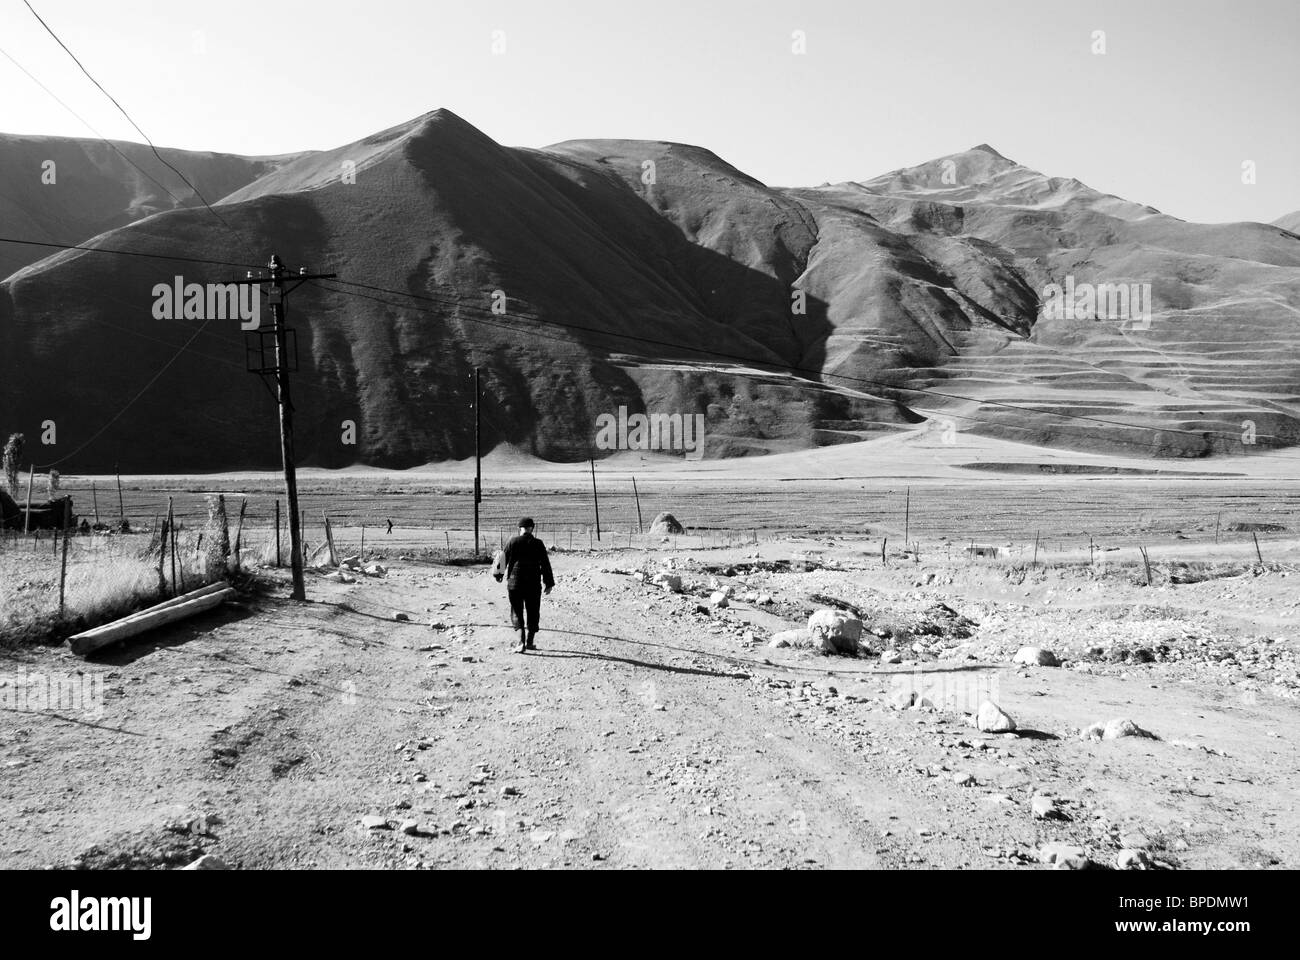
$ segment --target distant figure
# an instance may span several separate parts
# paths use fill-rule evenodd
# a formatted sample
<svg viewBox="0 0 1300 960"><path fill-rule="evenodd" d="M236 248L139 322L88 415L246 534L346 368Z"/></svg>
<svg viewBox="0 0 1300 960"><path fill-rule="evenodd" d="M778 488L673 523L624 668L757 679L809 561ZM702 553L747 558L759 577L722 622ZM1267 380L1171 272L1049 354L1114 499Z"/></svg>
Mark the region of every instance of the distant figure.
<svg viewBox="0 0 1300 960"><path fill-rule="evenodd" d="M391 519L386 519L387 527L386 531L386 535L390 535L392 530L393 526Z"/></svg>
<svg viewBox="0 0 1300 960"><path fill-rule="evenodd" d="M539 627L540 600L543 590L548 595L554 587L554 579L546 548L542 542L533 535L534 521L526 517L519 521L519 535L512 538L505 547L502 573L494 564L494 575L499 582L504 578L506 582L513 627L519 631L519 653L535 649L535 636Z"/></svg>

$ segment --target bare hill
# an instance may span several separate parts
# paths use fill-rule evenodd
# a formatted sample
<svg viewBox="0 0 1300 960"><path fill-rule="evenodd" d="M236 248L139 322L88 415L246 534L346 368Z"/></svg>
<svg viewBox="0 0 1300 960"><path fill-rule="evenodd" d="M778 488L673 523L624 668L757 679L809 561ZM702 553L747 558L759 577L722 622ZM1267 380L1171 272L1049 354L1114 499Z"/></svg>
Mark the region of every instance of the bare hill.
<svg viewBox="0 0 1300 960"><path fill-rule="evenodd" d="M1239 434L1246 420L1273 446L1298 439L1296 304L1300 303L1300 239L1273 225L1192 225L1069 180L1044 177L984 147L860 183L805 189L771 189L698 146L645 141L571 141L539 150L504 148L449 111L441 110L335 150L248 164L219 194L222 225L206 209L171 209L112 230L92 242L109 248L250 264L275 250L288 264L333 269L343 279L420 298L332 284L304 285L291 299L302 369L295 382L302 460L320 466L408 466L472 455L471 378L475 365L485 371L484 427L488 442L560 462L605 455L594 443L596 418L619 409L707 415L706 457L773 453L870 438L926 418L1015 440L1140 455L1197 456L1234 448L1213 433ZM240 270L66 251L0 283L0 403L5 427L35 435L46 418L59 423L58 455L76 453L75 468L153 471L271 466L279 453L268 397L244 368L238 321L155 321L150 292L159 281L223 281ZM1068 276L1081 283L1151 283L1153 307L1149 326L1042 316L1042 290ZM341 443L346 420L359 425L357 445ZM1070 421L1055 412L1088 415L1111 423Z"/></svg>
<svg viewBox="0 0 1300 960"><path fill-rule="evenodd" d="M60 244L77 244L99 234L161 212L201 205L193 190L155 157L149 147L131 142L0 134L0 222L4 235ZM278 168L289 157L253 157L159 148L160 155L183 173L211 203ZM48 255L49 249L0 241L0 279Z"/></svg>

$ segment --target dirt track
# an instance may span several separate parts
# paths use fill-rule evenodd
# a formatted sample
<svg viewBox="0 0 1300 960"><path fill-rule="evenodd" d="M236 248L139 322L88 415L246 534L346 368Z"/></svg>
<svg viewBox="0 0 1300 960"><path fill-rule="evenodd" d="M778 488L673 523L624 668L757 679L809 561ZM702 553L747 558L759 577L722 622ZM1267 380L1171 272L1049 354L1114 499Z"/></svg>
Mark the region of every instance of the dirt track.
<svg viewBox="0 0 1300 960"><path fill-rule="evenodd" d="M290 603L282 589L219 616L160 632L88 666L60 651L37 651L24 665L30 671L105 670L107 699L103 716L7 713L0 734L0 866L181 865L202 850L239 867L985 867L1029 865L1045 841L1077 842L1103 865L1141 832L1154 858L1180 868L1300 865L1300 771L1296 751L1294 576L1273 575L1152 590L1047 581L1018 584L939 565L873 567L860 543L825 548L827 560L850 570L754 574L746 584L778 598L772 609L741 602L710 617L694 613L700 597L670 594L610 569L639 567L647 555L556 554L557 590L544 604L538 653L512 653L503 590L482 571L392 560L388 578L346 585L313 578L307 606ZM921 656L927 680L994 689L1021 727L1019 735L979 734L957 712L893 710L887 695L913 678L911 668L765 647L767 633L794 625L767 611L819 591L887 610L911 610L941 600L985 627L939 656ZM1270 657L1242 672L1203 668L1197 656L1151 663L1096 663L1082 669L1014 668L1006 662L1024 636L1063 654L1090 642L1176 645L1174 633L1240 649L1271 637ZM1163 739L1083 742L1078 729L1119 715L1131 717ZM1068 820L1036 821L1029 810L1032 793L1052 794ZM708 564L738 563L752 548L699 553ZM707 593L709 577L678 556L688 585ZM762 545L765 558L788 557L808 544ZM1179 610L1131 608L1125 616L1098 607L1156 603ZM363 828L367 814L388 819L392 829Z"/></svg>

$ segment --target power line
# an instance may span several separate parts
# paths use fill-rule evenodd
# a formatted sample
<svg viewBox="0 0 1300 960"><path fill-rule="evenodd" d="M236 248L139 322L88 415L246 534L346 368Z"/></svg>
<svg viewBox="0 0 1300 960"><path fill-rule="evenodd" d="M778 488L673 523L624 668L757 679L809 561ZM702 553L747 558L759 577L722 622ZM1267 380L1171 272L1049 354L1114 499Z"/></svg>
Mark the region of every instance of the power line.
<svg viewBox="0 0 1300 960"><path fill-rule="evenodd" d="M65 462L79 453L96 440L137 402L196 339L211 320L209 318L191 337L163 366L128 403L121 408L108 422L73 452L50 463L35 465L33 469L43 469L47 470Z"/></svg>
<svg viewBox="0 0 1300 960"><path fill-rule="evenodd" d="M3 49L0 49L0 53L4 56L66 110L85 125L100 140L121 156L124 160L161 189L180 207L184 207L184 203L177 197L163 184L141 167L124 152L112 141L105 137L88 122Z"/></svg>
<svg viewBox="0 0 1300 960"><path fill-rule="evenodd" d="M121 105L95 78L34 9L28 0L22 0L28 9L41 25L68 55L85 75L116 107L146 142L157 159L176 174L191 190L208 211L234 235L240 239L239 235L221 215L217 213L198 189L185 175L162 156L150 138Z"/></svg>
<svg viewBox="0 0 1300 960"><path fill-rule="evenodd" d="M49 242L44 242L7 237L0 237L0 242L5 242L23 245L96 253L120 255L176 262L186 262L206 265L236 267L242 269L258 269L257 265L242 263L194 258L172 255L154 254L97 247Z"/></svg>

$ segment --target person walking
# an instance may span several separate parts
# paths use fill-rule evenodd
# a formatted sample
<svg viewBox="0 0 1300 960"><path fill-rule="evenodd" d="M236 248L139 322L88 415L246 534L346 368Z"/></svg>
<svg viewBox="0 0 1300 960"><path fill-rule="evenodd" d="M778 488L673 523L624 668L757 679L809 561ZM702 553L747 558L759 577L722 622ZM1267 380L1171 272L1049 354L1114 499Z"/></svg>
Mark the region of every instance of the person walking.
<svg viewBox="0 0 1300 960"><path fill-rule="evenodd" d="M519 632L519 653L535 649L535 636L539 628L540 599L543 593L549 594L554 586L554 579L545 544L533 534L535 525L532 518L526 517L519 520L519 534L511 539L505 547L502 568L493 574L499 583L503 578L506 583L513 625Z"/></svg>

